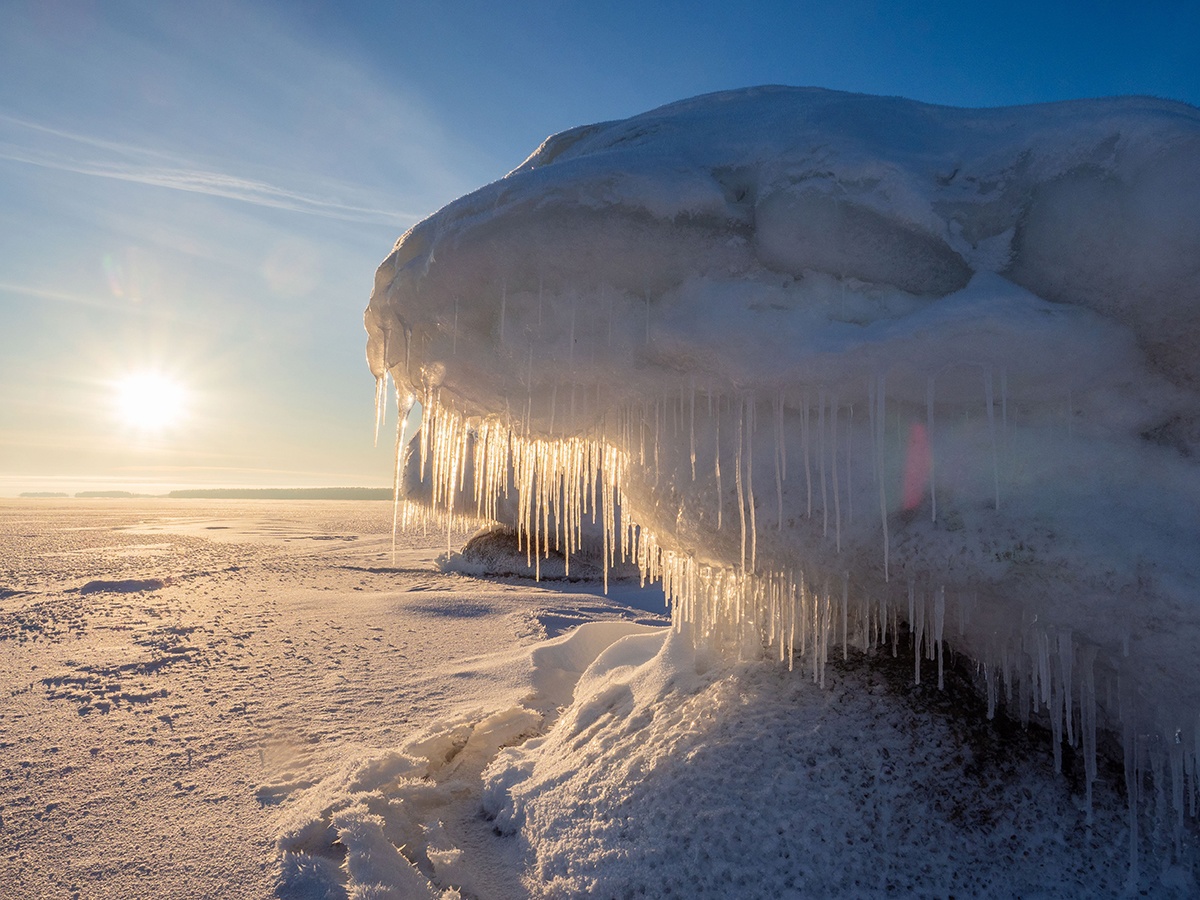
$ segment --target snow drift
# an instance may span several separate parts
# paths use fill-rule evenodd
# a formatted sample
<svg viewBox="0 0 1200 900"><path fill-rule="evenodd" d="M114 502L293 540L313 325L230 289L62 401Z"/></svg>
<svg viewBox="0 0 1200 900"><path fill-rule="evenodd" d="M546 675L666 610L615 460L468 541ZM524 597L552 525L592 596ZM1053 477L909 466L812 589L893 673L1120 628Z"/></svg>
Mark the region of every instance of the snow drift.
<svg viewBox="0 0 1200 900"><path fill-rule="evenodd" d="M365 318L371 371L394 380L402 409L419 398L424 417L416 465L431 484L429 502L444 514L514 521L532 557L580 546L584 521L596 521L607 560L629 557L666 586L680 637L711 648L761 648L822 680L828 653L913 639L915 678L941 677L947 645L975 659L991 705L1048 722L1057 740L1081 747L1091 785L1100 730L1121 736L1132 809L1148 768L1174 808L1176 845L1200 798L1200 683L1193 650L1200 635L1200 469L1200 110L1173 102L1128 98L970 111L812 89L763 88L712 95L553 136L509 176L454 202L406 233L380 267Z"/></svg>

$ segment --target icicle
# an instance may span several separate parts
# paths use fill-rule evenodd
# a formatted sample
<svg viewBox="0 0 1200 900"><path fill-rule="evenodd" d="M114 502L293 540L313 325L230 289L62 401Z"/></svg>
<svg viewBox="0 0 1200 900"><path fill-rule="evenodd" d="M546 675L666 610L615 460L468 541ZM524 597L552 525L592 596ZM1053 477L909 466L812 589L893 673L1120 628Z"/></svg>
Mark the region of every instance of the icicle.
<svg viewBox="0 0 1200 900"><path fill-rule="evenodd" d="M396 549L399 520L405 426L414 401L410 394L402 396L398 388L396 391L397 417L396 436L394 452L393 505L393 513L391 545L392 566L396 561Z"/></svg>
<svg viewBox="0 0 1200 900"><path fill-rule="evenodd" d="M1124 754L1124 775L1127 799L1129 830L1129 867L1127 879L1127 888L1131 893L1136 891L1139 879L1138 846L1138 812L1140 788L1140 773L1138 769L1137 752L1138 737L1136 723L1136 708L1131 695L1133 688L1127 675L1119 675L1118 680L1119 714L1122 724L1122 739Z"/></svg>
<svg viewBox="0 0 1200 900"><path fill-rule="evenodd" d="M876 379L870 378L867 385L868 395L868 420L871 449L872 474L877 481L881 475L878 457L878 452L879 443L877 422Z"/></svg>
<svg viewBox="0 0 1200 900"><path fill-rule="evenodd" d="M1097 715L1094 664L1098 648L1091 646L1081 648L1080 657L1080 718L1085 774L1086 796L1086 824L1091 826L1093 811L1093 785L1098 775L1097 754Z"/></svg>
<svg viewBox="0 0 1200 900"><path fill-rule="evenodd" d="M996 510L1000 510L1000 494L998 456L994 409L993 386L991 369L986 368L983 375L989 436L991 448L994 488L994 505Z"/></svg>
<svg viewBox="0 0 1200 900"><path fill-rule="evenodd" d="M757 548L756 506L754 498L753 481L753 465L754 461L753 446L753 436L756 429L756 402L752 396L746 408L746 486L750 527L750 563L749 572L756 572Z"/></svg>
<svg viewBox="0 0 1200 900"><path fill-rule="evenodd" d="M431 395L427 393L422 406L424 422L420 431L419 448L419 471L421 480L426 479L427 467L429 457L430 435L433 430L436 413L438 408Z"/></svg>
<svg viewBox="0 0 1200 900"><path fill-rule="evenodd" d="M883 536L884 575L885 582L889 581L890 547L884 467L884 428L886 407L885 406L885 385L884 376L879 376L875 392L876 409L873 416L876 441L876 466L877 464L880 507Z"/></svg>
<svg viewBox="0 0 1200 900"><path fill-rule="evenodd" d="M644 467L646 463L645 435L646 425L646 417L645 404L640 405L638 448L638 452L639 466Z"/></svg>
<svg viewBox="0 0 1200 900"><path fill-rule="evenodd" d="M656 486L659 483L661 470L660 465L661 425L661 401L656 400L654 408L655 410L654 429L653 448L654 470L654 482Z"/></svg>
<svg viewBox="0 0 1200 900"><path fill-rule="evenodd" d="M694 375L692 375L690 380L689 411L689 443L691 475L692 481L696 481L696 444L695 421L695 400L696 392Z"/></svg>
<svg viewBox="0 0 1200 900"><path fill-rule="evenodd" d="M720 459L721 454L720 431L720 400L718 396L716 406L714 424L715 436L714 469L717 499L717 530L720 531L722 526L723 492Z"/></svg>
<svg viewBox="0 0 1200 900"><path fill-rule="evenodd" d="M1062 686L1065 728L1067 743L1075 747L1072 704L1073 654L1072 632L1068 629L1063 629L1058 632L1058 653Z"/></svg>
<svg viewBox="0 0 1200 900"><path fill-rule="evenodd" d="M841 634L843 657L843 661L848 660L848 595L849 573L843 571L843 579L841 601Z"/></svg>
<svg viewBox="0 0 1200 900"><path fill-rule="evenodd" d="M825 689L825 676L828 653L829 637L832 630L832 602L829 582L825 582L822 597L822 614L819 635L820 639L818 664L819 670L819 684L821 688Z"/></svg>
<svg viewBox="0 0 1200 900"><path fill-rule="evenodd" d="M374 446L378 447L378 441L379 433L385 417L385 407L386 385L387 373L385 369L375 380L375 387L374 404L375 414L374 437Z"/></svg>
<svg viewBox="0 0 1200 900"><path fill-rule="evenodd" d="M1005 641L1002 646L1001 655L1001 669L1003 677L1005 690L1005 702L1011 706L1013 698L1013 673L1010 656L1010 649L1009 642Z"/></svg>
<svg viewBox="0 0 1200 900"><path fill-rule="evenodd" d="M829 507L828 500L826 470L826 440L825 399L824 392L820 391L818 395L818 418L817 422L818 438L817 444L822 510L822 536L827 538L828 532Z"/></svg>
<svg viewBox="0 0 1200 900"><path fill-rule="evenodd" d="M408 384L414 384L412 375L411 364L411 343L412 331L410 327L404 326L403 330L405 349L405 379Z"/></svg>
<svg viewBox="0 0 1200 900"><path fill-rule="evenodd" d="M831 435L831 473L832 477L835 519L835 543L837 554L841 552L841 514L839 473L837 456L838 456L837 430L838 426L838 397L834 395L830 399L831 421L830 429Z"/></svg>
<svg viewBox="0 0 1200 900"><path fill-rule="evenodd" d="M739 571L744 573L746 566L747 544L747 528L743 480L743 460L744 402L740 397L737 402L736 415L735 452L735 481L738 504L740 533L740 560Z"/></svg>
<svg viewBox="0 0 1200 900"><path fill-rule="evenodd" d="M916 685L921 685L921 650L925 624L923 596L921 604L917 606L916 599L915 584L911 579L908 585L909 619L914 638L914 681Z"/></svg>
<svg viewBox="0 0 1200 900"><path fill-rule="evenodd" d="M786 482L787 476L787 453L786 434L784 417L785 413L785 400L781 391L778 398L778 447L781 463L782 477Z"/></svg>
<svg viewBox="0 0 1200 900"><path fill-rule="evenodd" d="M934 404L935 378L930 376L927 382L926 398L927 414L927 429L929 453L928 474L931 505L931 521L937 523L937 502L935 468L936 462L934 422L935 422Z"/></svg>
<svg viewBox="0 0 1200 900"><path fill-rule="evenodd" d="M994 719L996 711L997 701L997 694L996 677L993 666L985 664L984 667L987 701L987 709L986 718L990 721Z"/></svg>
<svg viewBox="0 0 1200 900"><path fill-rule="evenodd" d="M854 522L854 495L855 495L852 464L853 460L854 406L849 403L848 410L848 420L846 436L846 473L845 480L847 487L846 495L847 499L847 515L846 519L848 526Z"/></svg>
<svg viewBox="0 0 1200 900"><path fill-rule="evenodd" d="M1055 774L1062 774L1062 727L1063 687L1061 677L1055 678L1055 671L1050 669L1050 701L1049 708L1045 711L1050 713L1050 734L1051 742L1054 746L1054 766Z"/></svg>
<svg viewBox="0 0 1200 900"><path fill-rule="evenodd" d="M789 586L788 607L791 618L789 630L788 657L788 664L789 672L793 671L796 640L796 623L798 615L796 604L802 599L797 596L797 587L793 579L789 579Z"/></svg>
<svg viewBox="0 0 1200 900"><path fill-rule="evenodd" d="M812 477L810 461L810 413L807 395L805 396L801 423L807 499L806 518L812 519L812 500L813 496Z"/></svg>
<svg viewBox="0 0 1200 900"><path fill-rule="evenodd" d="M945 613L945 592L943 586L939 586L935 594L934 609L934 630L933 634L934 646L936 650L938 670L938 690L944 690L944 647L943 640Z"/></svg>
<svg viewBox="0 0 1200 900"><path fill-rule="evenodd" d="M775 450L774 454L776 487L777 491L777 531L781 531L783 526L783 461L784 457L783 397L781 393L776 397L775 408L776 413L775 424Z"/></svg>

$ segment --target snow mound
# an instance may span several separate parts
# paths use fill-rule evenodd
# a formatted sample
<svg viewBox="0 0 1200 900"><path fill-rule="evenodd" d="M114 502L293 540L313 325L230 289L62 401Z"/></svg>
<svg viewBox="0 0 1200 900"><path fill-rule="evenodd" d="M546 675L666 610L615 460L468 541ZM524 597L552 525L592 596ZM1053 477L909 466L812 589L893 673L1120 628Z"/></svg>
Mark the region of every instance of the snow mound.
<svg viewBox="0 0 1200 900"><path fill-rule="evenodd" d="M394 380L402 409L418 397L425 417L412 465L429 484L428 504L443 515L513 522L538 561L556 547L569 559L595 521L605 564L631 559L672 598L675 629L699 645L738 653L761 646L822 682L831 651L868 650L907 630L917 650L916 677L942 677L947 644L975 658L990 706L1051 727L1059 766L1064 745L1082 749L1090 800L1104 730L1119 735L1132 810L1149 771L1173 809L1169 844L1179 853L1200 800L1200 685L1193 652L1200 635L1200 468L1200 110L1163 100L1123 98L974 111L812 89L770 87L712 95L553 136L509 176L456 201L406 233L380 267L365 318L371 371Z"/></svg>
<svg viewBox="0 0 1200 900"><path fill-rule="evenodd" d="M280 897L471 897L658 896L719 897L940 895L1068 897L1120 893L1128 882L1127 866L1111 847L1125 837L1124 811L1110 772L1105 771L1090 811L1082 801L1078 767L1069 781L1052 776L1045 739L982 721L980 705L958 672L948 673L948 692L911 686L912 658L834 661L824 690L781 669L725 659L670 629L597 621L528 649L532 692L519 705L449 718L395 750L364 753L341 772L303 790L280 816ZM1195 848L1188 847L1180 863L1143 865L1133 886L1142 896L1171 897L1195 892ZM296 786L263 785L260 797L292 792Z"/></svg>
<svg viewBox="0 0 1200 900"><path fill-rule="evenodd" d="M516 879L516 865L495 865L494 855L481 850L482 839L491 833L478 816L481 773L503 749L544 731L547 715L556 716L560 706L570 703L575 684L594 659L613 643L626 637L665 630L626 622L596 622L580 626L565 636L537 644L528 658L532 691L523 703L498 710L471 710L410 740L403 748L362 756L318 784L262 784L257 791L262 802L270 802L303 788L300 798L281 815L277 848L280 865L278 894L294 898L335 896L455 899L461 890L474 897L513 896L505 889L505 878Z"/></svg>
<svg viewBox="0 0 1200 900"><path fill-rule="evenodd" d="M1051 777L1046 745L1021 736L1002 738L961 713L949 717L930 702L931 690L903 700L894 692L908 662L837 665L824 691L774 668L700 660L689 640L662 631L616 641L589 668L570 707L546 737L503 750L484 774L483 809L522 851L526 886L534 897L682 896L700 898L809 896L1007 896L1070 897L1120 894L1127 886L1128 866L1111 848L1126 838L1121 799L1112 785L1103 785L1090 815L1068 784ZM1187 867L1150 865L1135 888L1150 896L1180 896L1197 889Z"/></svg>

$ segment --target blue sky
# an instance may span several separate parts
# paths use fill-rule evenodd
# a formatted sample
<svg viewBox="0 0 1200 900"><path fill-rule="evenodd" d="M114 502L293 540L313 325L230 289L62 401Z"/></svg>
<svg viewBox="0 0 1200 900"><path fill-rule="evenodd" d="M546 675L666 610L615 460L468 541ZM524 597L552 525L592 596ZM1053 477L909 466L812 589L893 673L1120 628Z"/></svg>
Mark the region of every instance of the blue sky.
<svg viewBox="0 0 1200 900"><path fill-rule="evenodd" d="M390 441L372 447L372 381L363 360L362 315L376 266L409 224L517 165L547 134L587 122L622 117L698 93L765 83L813 85L964 106L993 106L1116 94L1150 94L1200 104L1200 3L801 2L785 3L360 2L159 3L8 0L0 12L0 493L111 487L154 490L187 485L387 484L391 476ZM188 388L188 414L174 426L154 434L118 421L111 410L113 386L124 374L145 369L164 371Z"/></svg>

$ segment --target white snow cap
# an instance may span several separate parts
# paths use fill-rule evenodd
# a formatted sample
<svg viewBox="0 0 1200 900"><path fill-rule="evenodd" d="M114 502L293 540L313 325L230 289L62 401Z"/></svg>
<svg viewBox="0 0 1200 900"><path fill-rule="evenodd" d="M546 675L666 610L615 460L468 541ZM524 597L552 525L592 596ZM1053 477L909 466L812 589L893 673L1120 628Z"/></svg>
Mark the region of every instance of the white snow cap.
<svg viewBox="0 0 1200 900"><path fill-rule="evenodd" d="M453 203L409 231L379 270L367 321L372 371L399 366L402 381L440 380L482 410L502 409L504 397L565 378L635 393L679 376L741 388L835 379L845 369L815 358L854 351L856 377L875 344L886 344L870 367L880 370L901 361L893 344L941 328L941 298L953 297L979 273L999 273L986 292L1031 305L1014 284L1059 307L1032 304L1030 315L1072 321L1085 317L1074 305L1126 325L1158 368L1193 384L1200 375L1200 354L1192 353L1200 320L1200 112L1183 104L1137 97L969 111L816 89L768 87L699 97L618 122L581 127L553 136L509 176ZM965 348L961 340L940 343L932 365L955 359L1013 363L1009 344ZM405 325L422 333L419 360L406 359ZM992 318L1002 327L1037 331L1002 308ZM526 354L536 347L532 377Z"/></svg>
<svg viewBox="0 0 1200 900"><path fill-rule="evenodd" d="M519 493L517 521L535 546L567 544L600 495L636 525L622 548L668 585L677 626L712 644L753 636L818 670L831 644L887 640L902 620L938 666L946 640L982 663L993 701L1048 718L1065 739L1094 751L1096 718L1124 729L1133 778L1146 746L1170 747L1171 771L1197 771L1200 689L1194 649L1200 637L1200 395L1200 110L1176 102L1130 97L975 111L809 88L765 87L709 95L553 136L510 175L452 203L405 234L379 269L366 318L370 369L420 398L427 413L421 465L431 467L449 511L471 481L483 514L509 486Z"/></svg>

